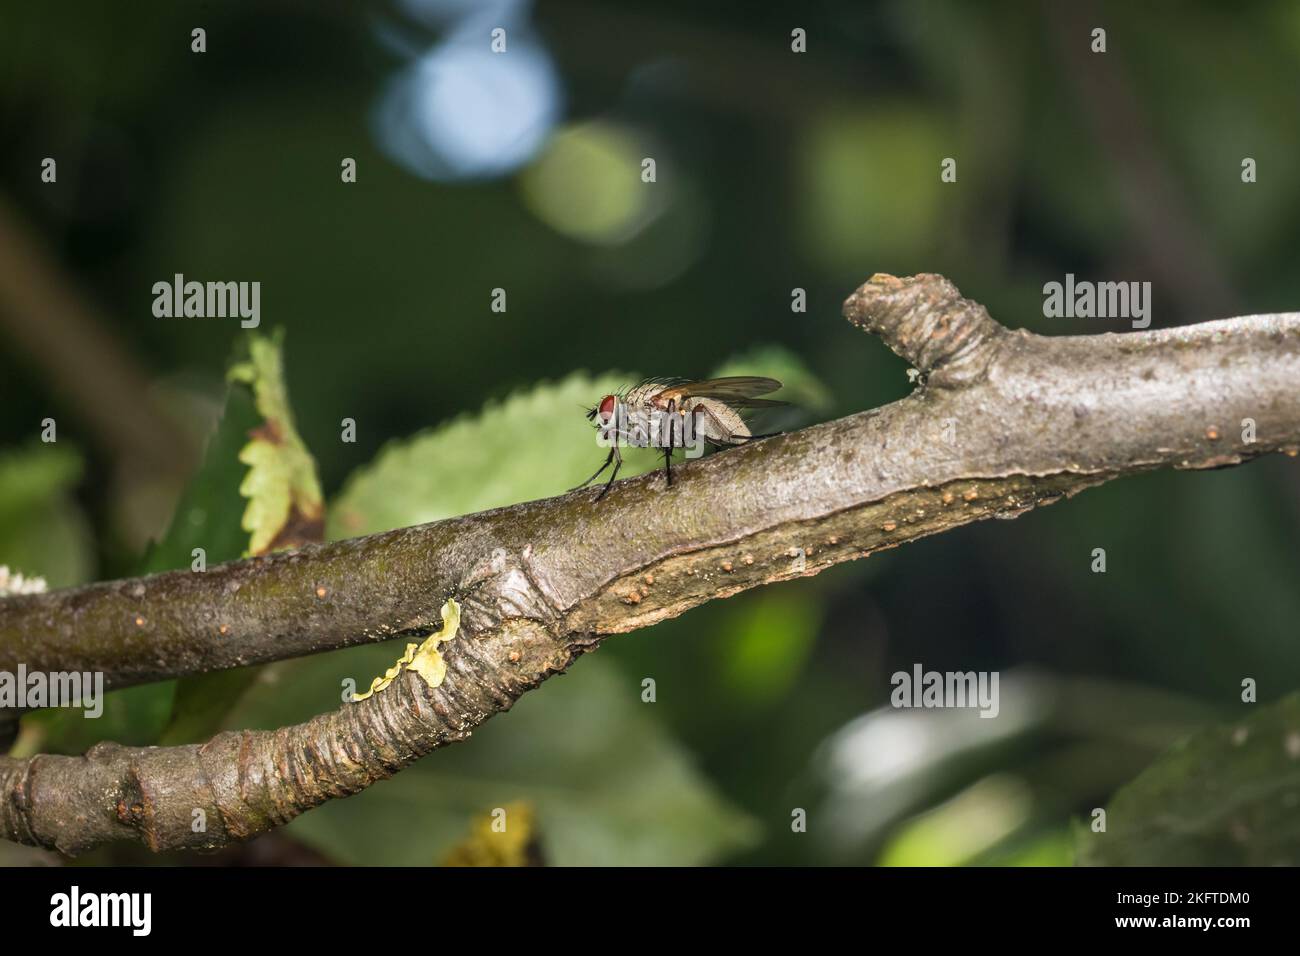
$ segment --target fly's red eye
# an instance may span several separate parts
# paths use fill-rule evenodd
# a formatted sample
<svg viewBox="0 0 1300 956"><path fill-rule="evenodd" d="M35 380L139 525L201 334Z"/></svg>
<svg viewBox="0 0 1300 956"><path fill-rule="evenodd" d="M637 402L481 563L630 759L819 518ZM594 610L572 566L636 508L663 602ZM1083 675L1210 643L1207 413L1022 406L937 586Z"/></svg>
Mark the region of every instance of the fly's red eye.
<svg viewBox="0 0 1300 956"><path fill-rule="evenodd" d="M600 418L605 422L613 415L616 401L614 395L607 395L601 401L598 408Z"/></svg>

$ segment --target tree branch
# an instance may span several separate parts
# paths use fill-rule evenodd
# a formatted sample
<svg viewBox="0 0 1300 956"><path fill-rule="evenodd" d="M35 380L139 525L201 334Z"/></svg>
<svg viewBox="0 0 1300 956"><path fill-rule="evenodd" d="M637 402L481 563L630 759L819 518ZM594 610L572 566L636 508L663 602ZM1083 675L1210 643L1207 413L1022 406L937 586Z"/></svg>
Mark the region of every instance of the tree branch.
<svg viewBox="0 0 1300 956"><path fill-rule="evenodd" d="M1255 316L1155 332L1050 338L1006 330L940 276L876 276L850 297L843 312L850 322L878 335L921 373L922 387L895 404L735 449L682 467L670 491L656 474L619 482L598 505L589 490L412 528L214 567L0 600L0 670L99 670L111 687L238 666L433 631L443 600L455 596L463 604L462 632L443 648L448 677L435 689L409 671L373 698L276 732L221 733L204 745L141 749L101 743L82 757L0 758L0 836L73 853L114 839L139 838L155 849L215 846L266 831L327 800L355 793L469 731L611 634L631 631L757 585L814 574L828 566L987 517L1011 517L1121 475L1162 467L1210 468L1236 464L1264 453L1300 449L1300 313ZM206 833L190 829L196 808L208 818Z"/></svg>

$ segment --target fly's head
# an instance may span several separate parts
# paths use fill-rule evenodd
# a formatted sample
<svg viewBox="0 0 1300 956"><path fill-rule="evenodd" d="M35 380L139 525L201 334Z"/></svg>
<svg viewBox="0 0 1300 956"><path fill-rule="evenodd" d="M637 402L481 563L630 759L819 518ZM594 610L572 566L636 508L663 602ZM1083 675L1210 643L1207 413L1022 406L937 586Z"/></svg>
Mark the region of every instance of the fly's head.
<svg viewBox="0 0 1300 956"><path fill-rule="evenodd" d="M588 420L593 422L597 428L605 428L614 416L617 399L615 395L610 394L603 397L598 404L587 410L586 416Z"/></svg>

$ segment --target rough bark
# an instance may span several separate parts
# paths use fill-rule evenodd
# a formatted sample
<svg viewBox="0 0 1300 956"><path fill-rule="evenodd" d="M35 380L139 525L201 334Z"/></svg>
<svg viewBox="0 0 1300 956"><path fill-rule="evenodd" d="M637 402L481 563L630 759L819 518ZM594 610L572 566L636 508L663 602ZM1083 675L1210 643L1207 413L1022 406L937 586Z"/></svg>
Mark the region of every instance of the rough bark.
<svg viewBox="0 0 1300 956"><path fill-rule="evenodd" d="M441 687L431 688L409 672L369 700L276 732L222 733L201 746L143 749L102 743L82 757L0 758L0 836L74 853L113 839L137 837L156 849L219 845L269 830L323 801L357 792L438 746L458 739L608 635L645 627L711 599L794 577L986 517L1011 517L1113 478L1165 466L1184 469L1223 467L1277 450L1296 456L1300 444L1300 313L1254 316L1152 332L1050 338L1005 329L938 275L901 279L877 274L845 302L845 318L882 338L921 373L916 393L891 405L732 450L679 468L671 491L657 474L619 482L599 504L590 490L436 523L214 567L0 601L0 669L101 670L112 687L432 632L448 596L462 602L462 632L442 649L450 670ZM207 815L206 833L191 828L195 808Z"/></svg>

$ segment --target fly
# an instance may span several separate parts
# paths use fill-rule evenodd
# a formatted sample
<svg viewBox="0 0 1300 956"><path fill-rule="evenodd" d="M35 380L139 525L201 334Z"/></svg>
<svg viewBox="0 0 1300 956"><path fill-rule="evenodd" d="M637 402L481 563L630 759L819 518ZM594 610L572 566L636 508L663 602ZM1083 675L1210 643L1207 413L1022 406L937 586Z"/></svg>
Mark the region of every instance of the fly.
<svg viewBox="0 0 1300 956"><path fill-rule="evenodd" d="M621 393L606 395L585 414L611 448L603 465L577 488L586 487L613 463L613 471L596 500L604 498L623 464L619 446L662 448L667 486L672 487L671 458L674 448L688 448L702 454L704 442L715 447L731 447L769 436L753 434L741 414L746 411L784 406L786 402L758 397L779 390L783 383L768 377L740 376L698 380L650 378Z"/></svg>

